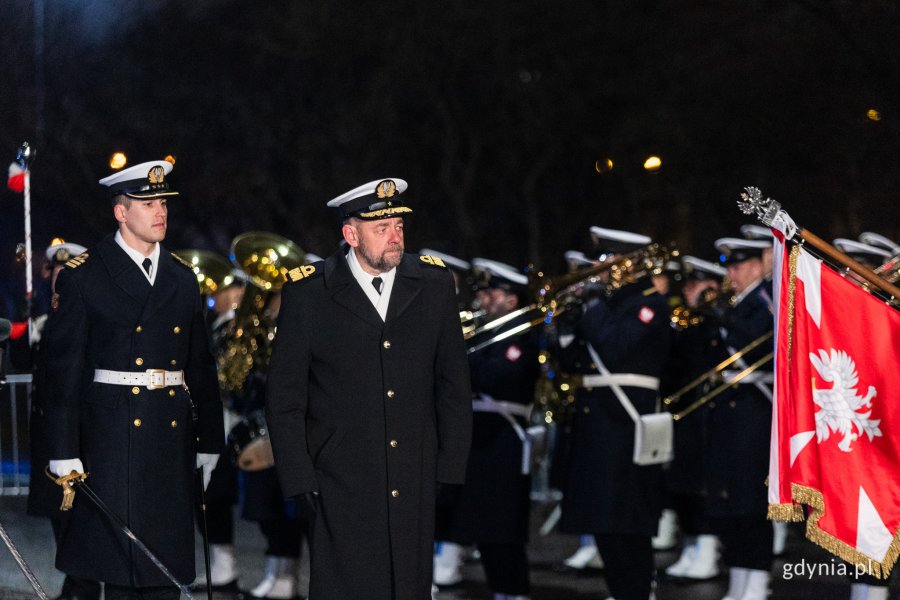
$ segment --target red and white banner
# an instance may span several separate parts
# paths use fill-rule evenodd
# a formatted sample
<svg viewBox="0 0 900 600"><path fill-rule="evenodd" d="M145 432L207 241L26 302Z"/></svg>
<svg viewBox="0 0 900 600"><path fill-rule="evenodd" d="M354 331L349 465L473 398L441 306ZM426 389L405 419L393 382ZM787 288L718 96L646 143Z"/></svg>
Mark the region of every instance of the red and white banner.
<svg viewBox="0 0 900 600"><path fill-rule="evenodd" d="M769 517L781 520L803 520L802 504L808 506L807 537L836 555L877 576L886 578L900 553L900 413L900 386L895 382L900 370L900 313L796 245L789 252L781 232L776 232L774 285L776 298L775 379L769 483Z"/></svg>

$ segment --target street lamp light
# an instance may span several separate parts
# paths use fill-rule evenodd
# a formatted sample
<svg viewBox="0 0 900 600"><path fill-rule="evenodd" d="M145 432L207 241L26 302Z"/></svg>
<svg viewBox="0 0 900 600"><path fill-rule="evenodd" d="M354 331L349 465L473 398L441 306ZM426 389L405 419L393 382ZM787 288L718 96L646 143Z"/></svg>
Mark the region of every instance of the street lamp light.
<svg viewBox="0 0 900 600"><path fill-rule="evenodd" d="M115 152L111 157L109 162L110 168L117 170L123 168L127 163L127 158L125 154L121 152Z"/></svg>

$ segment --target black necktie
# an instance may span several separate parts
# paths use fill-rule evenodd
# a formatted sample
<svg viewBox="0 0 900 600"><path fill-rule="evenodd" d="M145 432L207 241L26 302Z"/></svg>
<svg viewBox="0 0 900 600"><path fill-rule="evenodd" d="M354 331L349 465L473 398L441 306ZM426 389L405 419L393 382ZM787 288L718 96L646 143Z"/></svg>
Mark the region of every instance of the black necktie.
<svg viewBox="0 0 900 600"><path fill-rule="evenodd" d="M383 281L381 277L376 277L372 279L372 284L378 293L381 294L383 285Z"/></svg>
<svg viewBox="0 0 900 600"><path fill-rule="evenodd" d="M148 276L149 276L151 272L152 262L150 258L145 258L142 263L142 265Z"/></svg>

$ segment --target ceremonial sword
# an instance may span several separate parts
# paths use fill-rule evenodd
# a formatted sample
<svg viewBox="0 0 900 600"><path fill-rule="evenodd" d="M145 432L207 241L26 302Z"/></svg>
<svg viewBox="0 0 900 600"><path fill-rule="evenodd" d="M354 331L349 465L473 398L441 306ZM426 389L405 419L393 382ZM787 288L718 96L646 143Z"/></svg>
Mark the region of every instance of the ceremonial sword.
<svg viewBox="0 0 900 600"><path fill-rule="evenodd" d="M0 536L10 551L14 559L31 585L38 597L44 600L48 600L48 596L34 575L29 566L19 552L17 548L12 541L4 527L0 523Z"/></svg>

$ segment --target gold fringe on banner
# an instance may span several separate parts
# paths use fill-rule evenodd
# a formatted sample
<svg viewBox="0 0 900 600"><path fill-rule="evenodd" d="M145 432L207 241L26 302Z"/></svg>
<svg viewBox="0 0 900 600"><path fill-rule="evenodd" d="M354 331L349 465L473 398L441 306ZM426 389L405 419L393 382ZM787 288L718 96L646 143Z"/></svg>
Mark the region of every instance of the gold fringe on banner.
<svg viewBox="0 0 900 600"><path fill-rule="evenodd" d="M860 571L864 570L869 574L881 579L887 579L900 553L900 530L895 533L892 541L884 557L880 562L862 553L852 546L822 530L818 526L818 521L825 513L824 501L821 492L812 488L791 483L793 500L808 505L812 511L807 521L806 537L827 551L856 566Z"/></svg>
<svg viewBox="0 0 900 600"><path fill-rule="evenodd" d="M805 514L801 504L770 504L768 507L767 518L770 520L788 522L801 522L805 520Z"/></svg>

